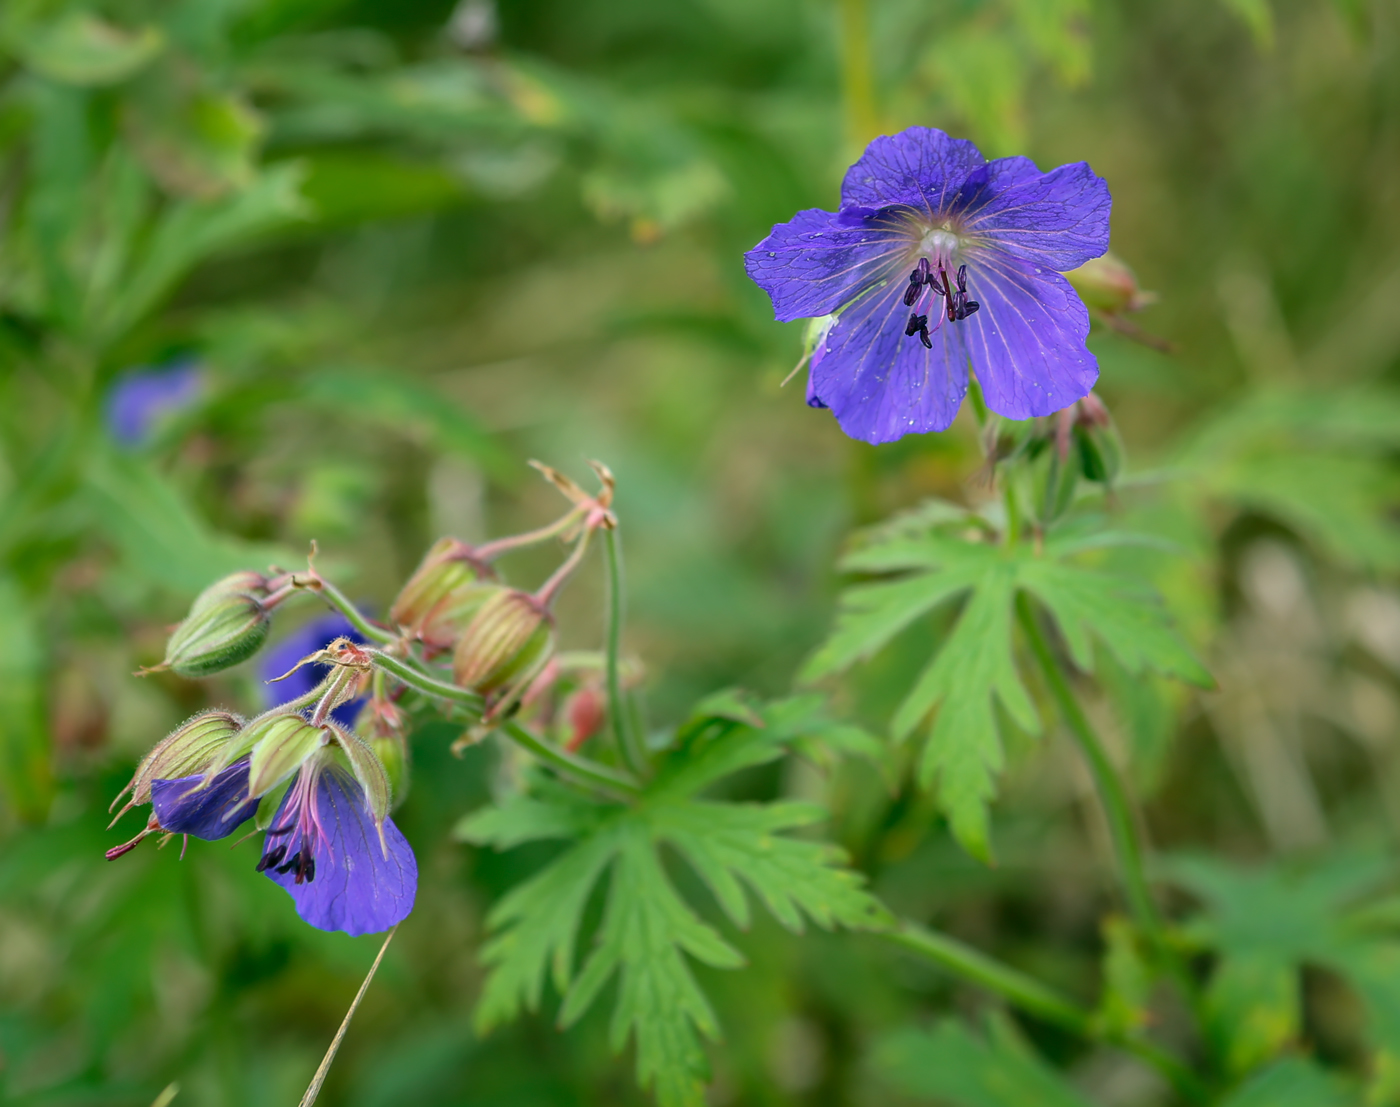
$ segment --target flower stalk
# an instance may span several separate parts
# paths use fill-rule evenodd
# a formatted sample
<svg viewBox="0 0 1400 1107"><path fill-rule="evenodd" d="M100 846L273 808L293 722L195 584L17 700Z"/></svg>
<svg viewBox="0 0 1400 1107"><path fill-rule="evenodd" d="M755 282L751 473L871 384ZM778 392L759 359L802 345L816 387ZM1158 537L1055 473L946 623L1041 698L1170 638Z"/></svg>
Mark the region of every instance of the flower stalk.
<svg viewBox="0 0 1400 1107"><path fill-rule="evenodd" d="M605 670L609 719L620 754L633 774L639 778L647 776L648 764L636 722L622 688L620 654L621 631L624 615L623 572L620 547L616 528L604 530L604 556L607 574L607 603L605 649L606 653Z"/></svg>

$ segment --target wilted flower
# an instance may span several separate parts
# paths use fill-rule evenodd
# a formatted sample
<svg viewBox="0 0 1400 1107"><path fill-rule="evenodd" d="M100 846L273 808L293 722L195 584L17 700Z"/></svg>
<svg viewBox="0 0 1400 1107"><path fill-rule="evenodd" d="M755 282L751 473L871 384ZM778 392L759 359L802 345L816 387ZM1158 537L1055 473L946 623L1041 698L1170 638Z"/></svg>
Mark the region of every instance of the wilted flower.
<svg viewBox="0 0 1400 1107"><path fill-rule="evenodd" d="M779 321L837 316L811 352L809 403L830 408L847 435L873 443L890 442L906 434L945 430L954 420L974 369L989 409L1013 420L1048 415L1087 395L1097 378L1097 362L1085 345L1090 319L1082 301L1061 274L1107 251L1110 198L1106 185L1082 162L1043 173L1024 156L986 161L973 144L927 127L875 139L844 178L840 211L805 210L775 230L746 255L747 272L770 295Z"/></svg>
<svg viewBox="0 0 1400 1107"><path fill-rule="evenodd" d="M203 374L194 361L180 361L166 367L155 369L139 369L126 374L115 383L108 394L106 404L106 425L111 436L125 446L134 447L145 444L160 422L189 407L199 398L204 386Z"/></svg>
<svg viewBox="0 0 1400 1107"><path fill-rule="evenodd" d="M291 894L299 916L313 927L359 935L386 930L410 914L416 897L417 861L406 839L389 818L376 819L369 796L354 775L337 763L328 748L306 761L285 794L267 831L258 868Z"/></svg>

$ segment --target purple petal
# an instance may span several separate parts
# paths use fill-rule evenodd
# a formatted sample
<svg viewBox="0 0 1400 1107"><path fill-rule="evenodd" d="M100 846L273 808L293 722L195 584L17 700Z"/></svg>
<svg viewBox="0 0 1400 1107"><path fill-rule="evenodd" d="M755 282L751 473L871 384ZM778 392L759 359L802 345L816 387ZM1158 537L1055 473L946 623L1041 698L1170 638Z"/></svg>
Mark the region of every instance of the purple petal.
<svg viewBox="0 0 1400 1107"><path fill-rule="evenodd" d="M911 206L930 216L942 212L972 171L984 164L985 159L971 141L954 139L934 128L912 127L896 135L880 137L871 142L860 159L848 171L842 184L842 207L856 205L873 208L901 205Z"/></svg>
<svg viewBox="0 0 1400 1107"><path fill-rule="evenodd" d="M865 288L890 278L911 265L909 259L918 240L903 219L864 212L832 213L812 208L798 213L791 222L775 226L770 234L744 256L747 274L770 295L779 322L828 315L855 298Z"/></svg>
<svg viewBox="0 0 1400 1107"><path fill-rule="evenodd" d="M108 394L106 404L106 425L114 439L126 446L138 446L146 441L161 420L190 406L196 401L203 388L203 375L195 362L180 362L172 366L154 370L136 370L127 374L115 383Z"/></svg>
<svg viewBox="0 0 1400 1107"><path fill-rule="evenodd" d="M893 441L907 434L944 430L953 422L967 387L967 357L958 327L931 315L933 349L926 349L918 338L903 333L911 310L903 304L904 282L892 282L848 307L840 316L812 361L809 393L831 408L845 434L875 444Z"/></svg>
<svg viewBox="0 0 1400 1107"><path fill-rule="evenodd" d="M167 780L155 780L151 787L153 809L162 828L168 831L191 835L206 840L217 840L227 836L256 812L258 800L249 798L249 760L245 758L221 770L205 788L205 774Z"/></svg>
<svg viewBox="0 0 1400 1107"><path fill-rule="evenodd" d="M411 912L416 895L417 875L416 859L406 839L389 818L383 823L383 844L360 785L340 769L328 767L320 772L314 790L315 819L321 833L302 835L296 825L300 813L294 809L299 789L293 786L283 799L264 844L264 863L280 846L286 856L308 847L314 859L314 876L299 881L295 866L278 872L287 865L274 862L263 871L291 895L300 918L316 928L356 935L381 932L398 923ZM277 835L275 829L291 825L291 832Z"/></svg>
<svg viewBox="0 0 1400 1107"><path fill-rule="evenodd" d="M1002 255L969 252L969 295L981 304L978 313L955 325L960 331L990 410L1015 420L1048 415L1088 395L1098 377L1097 361L1084 344L1090 327L1087 309L1067 281L1057 273L1028 271Z"/></svg>
<svg viewBox="0 0 1400 1107"><path fill-rule="evenodd" d="M962 211L964 233L983 240L987 248L1001 249L1036 266L1061 272L1071 270L1108 250L1111 199L1106 183L1083 162L1058 167L1042 174L1029 159L1018 157L995 160L972 173L955 202Z"/></svg>

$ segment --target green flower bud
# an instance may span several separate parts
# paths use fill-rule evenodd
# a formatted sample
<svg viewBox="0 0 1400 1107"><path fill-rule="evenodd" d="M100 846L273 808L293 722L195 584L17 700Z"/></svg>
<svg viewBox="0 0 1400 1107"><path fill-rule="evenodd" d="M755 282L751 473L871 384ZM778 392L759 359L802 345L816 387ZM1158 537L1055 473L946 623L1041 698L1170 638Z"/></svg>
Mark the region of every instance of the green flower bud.
<svg viewBox="0 0 1400 1107"><path fill-rule="evenodd" d="M493 588L489 583L495 574L488 564L476 557L473 548L454 538L441 538L432 546L417 569L403 587L390 610L390 621L415 634L430 647L445 649L451 647L463 628Z"/></svg>
<svg viewBox="0 0 1400 1107"><path fill-rule="evenodd" d="M410 783L410 765L404 731L406 717L401 709L388 700L370 699L356 718L353 729L367 744L383 766L390 782L392 795L391 808L396 808L406 796Z"/></svg>
<svg viewBox="0 0 1400 1107"><path fill-rule="evenodd" d="M1088 307L1110 314L1137 311L1157 300L1156 294L1141 289L1131 268L1111 252L1085 263L1079 267L1064 274Z"/></svg>
<svg viewBox="0 0 1400 1107"><path fill-rule="evenodd" d="M545 605L530 594L514 589L504 589L488 597L464 631L455 651L453 669L455 683L488 695L510 685L523 686L548 660L554 649L553 620Z"/></svg>
<svg viewBox="0 0 1400 1107"><path fill-rule="evenodd" d="M270 625L270 616L262 601L267 596L266 579L255 573L236 573L210 586L196 598L187 617L175 630L168 641L164 665L181 676L192 678L207 676L242 662L257 652L266 640Z"/></svg>
<svg viewBox="0 0 1400 1107"><path fill-rule="evenodd" d="M268 713L252 721L245 729L244 735L251 747L249 778L249 796L260 796L274 788L298 770L304 762L330 741L328 728L311 725L301 714L283 711Z"/></svg>
<svg viewBox="0 0 1400 1107"><path fill-rule="evenodd" d="M245 720L228 712L207 710L188 720L151 749L139 765L131 781L114 800L112 806L129 790L132 794L117 818L132 807L151 803L151 785L156 780L176 779L223 768L247 752L248 745L243 733Z"/></svg>

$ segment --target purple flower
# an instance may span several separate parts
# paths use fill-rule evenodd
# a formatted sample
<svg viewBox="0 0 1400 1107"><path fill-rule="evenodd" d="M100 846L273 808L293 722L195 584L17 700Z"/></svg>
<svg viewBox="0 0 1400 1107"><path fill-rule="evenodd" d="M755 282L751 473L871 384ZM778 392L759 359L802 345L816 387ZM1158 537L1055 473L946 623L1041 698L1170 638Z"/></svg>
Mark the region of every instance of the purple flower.
<svg viewBox="0 0 1400 1107"><path fill-rule="evenodd" d="M245 758L217 772L206 784L206 775L202 774L169 780L154 780L150 788L154 812L163 830L190 835L206 840L217 840L226 836L257 812L258 800L249 797L249 759Z"/></svg>
<svg viewBox="0 0 1400 1107"><path fill-rule="evenodd" d="M320 650L338 637L347 637L356 642L364 642L363 638L344 617L338 614L328 614L300 628L267 652L261 666L261 674L264 681L269 682L293 669L302 658ZM310 692L328 675L330 667L320 664L302 666L282 681L264 684L268 708L290 702ZM331 713L331 717L343 726L350 727L363 703L362 697L340 705Z"/></svg>
<svg viewBox="0 0 1400 1107"><path fill-rule="evenodd" d="M847 435L873 443L891 442L906 434L945 430L952 422L967 390L969 368L974 369L989 409L1013 420L1050 414L1087 395L1098 377L1097 362L1085 345L1090 323L1084 304L1061 274L1107 251L1111 200L1106 185L1082 161L1043 173L1024 156L986 161L973 144L928 127L876 139L844 177L840 211L803 210L746 254L747 273L769 294L779 321L837 315L811 357L808 404L831 409Z"/></svg>
<svg viewBox="0 0 1400 1107"><path fill-rule="evenodd" d="M269 828L258 868L291 894L300 917L314 927L359 935L384 931L408 916L416 896L417 866L411 847L389 817L377 826L363 790L355 778L324 755L306 762L286 793Z"/></svg>
<svg viewBox="0 0 1400 1107"><path fill-rule="evenodd" d="M106 424L110 434L120 443L129 447L140 446L147 441L160 421L189 407L197 400L204 386L203 374L194 361L182 361L159 369L138 369L127 374L114 384L106 399Z"/></svg>

